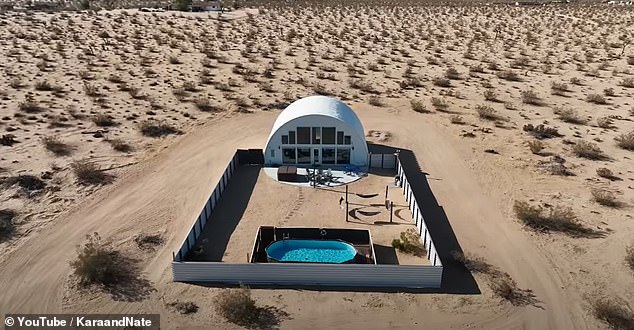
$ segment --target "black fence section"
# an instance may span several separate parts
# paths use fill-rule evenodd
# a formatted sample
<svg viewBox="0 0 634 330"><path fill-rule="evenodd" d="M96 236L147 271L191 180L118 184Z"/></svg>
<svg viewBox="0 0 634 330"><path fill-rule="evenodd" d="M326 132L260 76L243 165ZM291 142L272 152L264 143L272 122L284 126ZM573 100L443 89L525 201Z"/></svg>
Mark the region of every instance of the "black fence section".
<svg viewBox="0 0 634 330"><path fill-rule="evenodd" d="M248 164L249 165L264 165L264 158L263 149L251 149L243 150L239 149L236 153L237 155L239 164L244 165Z"/></svg>

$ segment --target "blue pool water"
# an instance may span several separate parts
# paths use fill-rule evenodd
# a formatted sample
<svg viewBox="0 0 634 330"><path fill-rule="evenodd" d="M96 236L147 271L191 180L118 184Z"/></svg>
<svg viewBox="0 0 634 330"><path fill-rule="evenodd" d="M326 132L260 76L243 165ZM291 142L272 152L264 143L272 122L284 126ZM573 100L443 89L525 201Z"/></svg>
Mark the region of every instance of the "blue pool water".
<svg viewBox="0 0 634 330"><path fill-rule="evenodd" d="M283 262L296 262L319 263L342 263L353 260L357 252L355 248L351 245L342 241L334 240L312 240L288 239L271 243L266 249L267 255L271 258Z"/></svg>

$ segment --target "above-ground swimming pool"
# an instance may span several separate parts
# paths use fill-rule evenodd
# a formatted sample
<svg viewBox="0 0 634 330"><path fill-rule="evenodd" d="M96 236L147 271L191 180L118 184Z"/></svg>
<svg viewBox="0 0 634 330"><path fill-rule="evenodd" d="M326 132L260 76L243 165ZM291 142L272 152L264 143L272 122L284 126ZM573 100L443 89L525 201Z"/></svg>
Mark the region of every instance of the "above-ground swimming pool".
<svg viewBox="0 0 634 330"><path fill-rule="evenodd" d="M357 250L351 245L345 242L338 240L316 240L294 239L286 239L271 243L266 249L266 251L269 261L276 262L294 262L317 263L341 263L352 262L357 254Z"/></svg>

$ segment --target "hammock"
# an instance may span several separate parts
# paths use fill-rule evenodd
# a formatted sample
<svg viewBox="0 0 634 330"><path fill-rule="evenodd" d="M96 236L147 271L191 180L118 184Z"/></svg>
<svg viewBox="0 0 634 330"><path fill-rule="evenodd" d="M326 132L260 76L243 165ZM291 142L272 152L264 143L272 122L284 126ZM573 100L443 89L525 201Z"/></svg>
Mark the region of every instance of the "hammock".
<svg viewBox="0 0 634 330"><path fill-rule="evenodd" d="M380 194L364 194L356 193L357 196L361 198L372 198L377 196Z"/></svg>

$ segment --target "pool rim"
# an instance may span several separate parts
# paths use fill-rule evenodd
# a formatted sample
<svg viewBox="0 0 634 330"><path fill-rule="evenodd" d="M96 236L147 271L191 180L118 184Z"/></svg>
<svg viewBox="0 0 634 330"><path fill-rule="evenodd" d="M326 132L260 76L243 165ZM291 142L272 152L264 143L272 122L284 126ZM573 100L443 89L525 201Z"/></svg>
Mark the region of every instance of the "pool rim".
<svg viewBox="0 0 634 330"><path fill-rule="evenodd" d="M277 263L293 263L316 264L342 264L351 262L355 260L359 254L359 252L354 245L348 242L341 239L317 239L309 238L311 239L297 238L288 238L284 239L278 240L273 241L267 245L264 249L268 260L272 260ZM322 241L339 242L345 244L349 247L354 251L354 255L349 259L345 261L341 262L317 262L295 261L286 261L275 258L270 255L268 249L273 245L280 242L284 242L287 241Z"/></svg>

